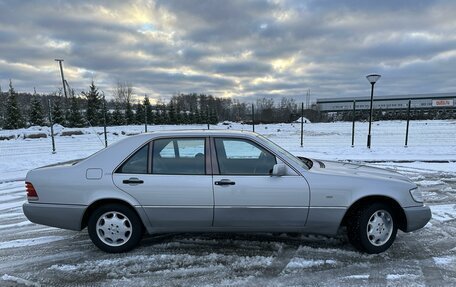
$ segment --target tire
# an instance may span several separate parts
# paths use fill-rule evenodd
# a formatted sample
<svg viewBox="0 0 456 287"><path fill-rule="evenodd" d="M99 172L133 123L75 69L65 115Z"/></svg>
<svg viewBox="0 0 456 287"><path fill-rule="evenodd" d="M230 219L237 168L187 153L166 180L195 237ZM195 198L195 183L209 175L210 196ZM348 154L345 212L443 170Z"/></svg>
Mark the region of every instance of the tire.
<svg viewBox="0 0 456 287"><path fill-rule="evenodd" d="M110 253L118 253L130 251L138 245L141 239L143 232L143 226L141 221L136 212L129 207L119 204L107 204L96 209L90 216L88 222L88 234L95 246L104 251Z"/></svg>
<svg viewBox="0 0 456 287"><path fill-rule="evenodd" d="M393 243L396 237L398 227L396 215L391 207L384 203L373 203L355 210L355 211L350 218L350 223L347 227L347 233L350 243L359 250L371 254L377 254L386 251Z"/></svg>

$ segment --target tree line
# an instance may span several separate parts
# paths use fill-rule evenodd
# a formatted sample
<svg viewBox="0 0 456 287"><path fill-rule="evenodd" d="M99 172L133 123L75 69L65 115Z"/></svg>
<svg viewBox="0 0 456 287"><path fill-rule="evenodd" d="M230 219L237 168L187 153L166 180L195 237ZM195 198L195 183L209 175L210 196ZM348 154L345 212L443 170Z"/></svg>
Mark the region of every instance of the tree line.
<svg viewBox="0 0 456 287"><path fill-rule="evenodd" d="M4 129L15 129L28 127L49 125L50 121L55 124L60 124L67 127L86 127L90 126L115 125L158 124L216 124L222 121L231 121L251 123L254 111L255 123L266 123L289 122L296 120L301 116L301 111L294 99L283 97L277 103L271 98L258 98L254 104L243 102L237 99L216 97L210 95L193 93L173 95L168 101L159 99L152 105L147 95L139 99L134 97L132 84L118 82L109 101L105 99L103 91L100 91L93 81L87 89L78 95L70 88L68 98L63 97L61 91L46 95L16 92L10 80L8 91L2 92L0 87L0 127ZM322 115L313 110L306 110L304 115L312 120L321 120Z"/></svg>

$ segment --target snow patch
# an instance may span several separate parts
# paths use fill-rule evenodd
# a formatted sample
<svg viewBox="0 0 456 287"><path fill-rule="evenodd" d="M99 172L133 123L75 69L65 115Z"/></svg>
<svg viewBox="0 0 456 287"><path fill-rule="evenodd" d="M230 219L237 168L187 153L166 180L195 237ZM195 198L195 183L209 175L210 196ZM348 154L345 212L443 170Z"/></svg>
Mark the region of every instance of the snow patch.
<svg viewBox="0 0 456 287"><path fill-rule="evenodd" d="M24 214L21 212L12 212L10 213L0 214L0 219L12 218L17 217L24 217Z"/></svg>
<svg viewBox="0 0 456 287"><path fill-rule="evenodd" d="M13 228L25 226L30 225L34 224L33 223L27 220L28 221L17 222L19 223L6 224L0 225L0 230L3 229Z"/></svg>
<svg viewBox="0 0 456 287"><path fill-rule="evenodd" d="M6 203L0 204L0 210L4 210L20 207L25 201L25 200L23 201L10 202Z"/></svg>
<svg viewBox="0 0 456 287"><path fill-rule="evenodd" d="M451 188L453 187L448 186L442 189L443 192L450 192L451 193L456 192L456 189Z"/></svg>
<svg viewBox="0 0 456 287"><path fill-rule="evenodd" d="M317 260L301 258L293 258L287 265L284 269L302 269L309 268L322 265L336 265L338 261L329 259L327 260Z"/></svg>
<svg viewBox="0 0 456 287"><path fill-rule="evenodd" d="M179 254L141 255L127 256L120 258L116 258L101 260L94 260L76 264L61 264L53 265L48 269L79 274L85 274L87 275L99 273L101 270L108 269L113 270L108 273L108 277L113 279L140 273L170 274L183 276L196 273L197 274L216 272L222 272L228 265L231 269L244 270L263 268L268 266L272 263L273 257L255 256L240 256L211 253L203 256L197 256L185 254Z"/></svg>
<svg viewBox="0 0 456 287"><path fill-rule="evenodd" d="M386 277L387 280L394 280L409 279L413 279L417 277L417 275L411 274L388 274Z"/></svg>
<svg viewBox="0 0 456 287"><path fill-rule="evenodd" d="M433 181L429 180L423 180L421 181L415 182L419 185L424 187L428 187L440 185L444 184L445 183L440 180Z"/></svg>
<svg viewBox="0 0 456 287"><path fill-rule="evenodd" d="M370 275L368 274L362 274L358 275L352 275L346 276L343 278L350 279L369 279Z"/></svg>
<svg viewBox="0 0 456 287"><path fill-rule="evenodd" d="M345 250L338 248L318 248L307 246L302 245L298 248L297 253L301 253L304 254L310 252L314 252L329 253L343 255L360 258L361 257L372 257L376 255L362 255L361 253L354 251ZM322 241L320 242L324 242L326 241Z"/></svg>
<svg viewBox="0 0 456 287"><path fill-rule="evenodd" d="M25 198L25 191L24 194L20 195L12 194L8 194L0 196L0 202L4 202L9 201L20 199L23 198L21 199Z"/></svg>
<svg viewBox="0 0 456 287"><path fill-rule="evenodd" d="M10 241L0 242L0 249L16 248L18 247L31 246L44 244L57 241L63 240L67 238L68 237L60 236L47 236L43 237L24 239L19 239Z"/></svg>
<svg viewBox="0 0 456 287"><path fill-rule="evenodd" d="M21 278L15 276L7 275L9 274L5 274L0 278L4 281L10 281L18 283L16 284L21 284L26 286L30 286L37 287L42 286L38 283L37 283Z"/></svg>
<svg viewBox="0 0 456 287"><path fill-rule="evenodd" d="M453 265L456 260L456 257L454 256L445 256L441 257L433 257L433 259L436 265Z"/></svg>
<svg viewBox="0 0 456 287"><path fill-rule="evenodd" d="M432 219L433 219L440 222L444 222L456 219L456 205L454 204L449 204L447 205L434 205L430 206L432 214Z"/></svg>

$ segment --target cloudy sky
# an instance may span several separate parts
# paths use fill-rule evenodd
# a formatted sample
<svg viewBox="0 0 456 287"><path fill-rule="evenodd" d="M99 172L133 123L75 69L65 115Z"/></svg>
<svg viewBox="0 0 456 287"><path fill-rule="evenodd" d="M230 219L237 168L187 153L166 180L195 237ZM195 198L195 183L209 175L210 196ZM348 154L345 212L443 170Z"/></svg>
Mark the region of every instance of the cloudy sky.
<svg viewBox="0 0 456 287"><path fill-rule="evenodd" d="M133 83L135 94L166 98L178 92L210 93L217 96L242 98L246 101L258 96L290 96L300 99L309 88L313 97L369 96L370 86L365 77L368 73L380 73L382 77L376 86L376 94L381 95L439 92L456 92L456 1L393 0L373 1L366 0L332 1L322 0L222 1L178 0L134 1L0 1L0 83L3 90L7 89L8 81L12 79L16 90L31 92L35 86L39 93L54 92L61 86L59 70L54 58L63 58L65 75L70 84L77 92L87 88L92 79L109 96L118 80Z"/></svg>

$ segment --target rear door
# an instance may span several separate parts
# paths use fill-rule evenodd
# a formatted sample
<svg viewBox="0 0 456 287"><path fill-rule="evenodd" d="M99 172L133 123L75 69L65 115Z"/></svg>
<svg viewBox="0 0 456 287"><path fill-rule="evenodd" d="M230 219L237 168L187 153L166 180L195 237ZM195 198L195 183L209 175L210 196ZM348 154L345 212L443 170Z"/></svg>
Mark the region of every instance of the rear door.
<svg viewBox="0 0 456 287"><path fill-rule="evenodd" d="M215 205L214 214L214 227L248 227L252 230L261 230L270 228L293 227L304 227L307 218L309 203L309 190L308 185L304 178L290 168L285 176L271 176L273 165L283 162L276 155L252 140L241 138L229 138L222 137L212 139L215 155L214 192Z"/></svg>
<svg viewBox="0 0 456 287"><path fill-rule="evenodd" d="M183 137L181 138L167 138L157 139L141 148L119 167L113 176L116 186L130 194L140 202L147 214L152 226L172 229L180 227L184 229L206 227L211 227L213 218L213 202L212 179L210 161L206 157L208 149L207 139L203 137L189 138Z"/></svg>

